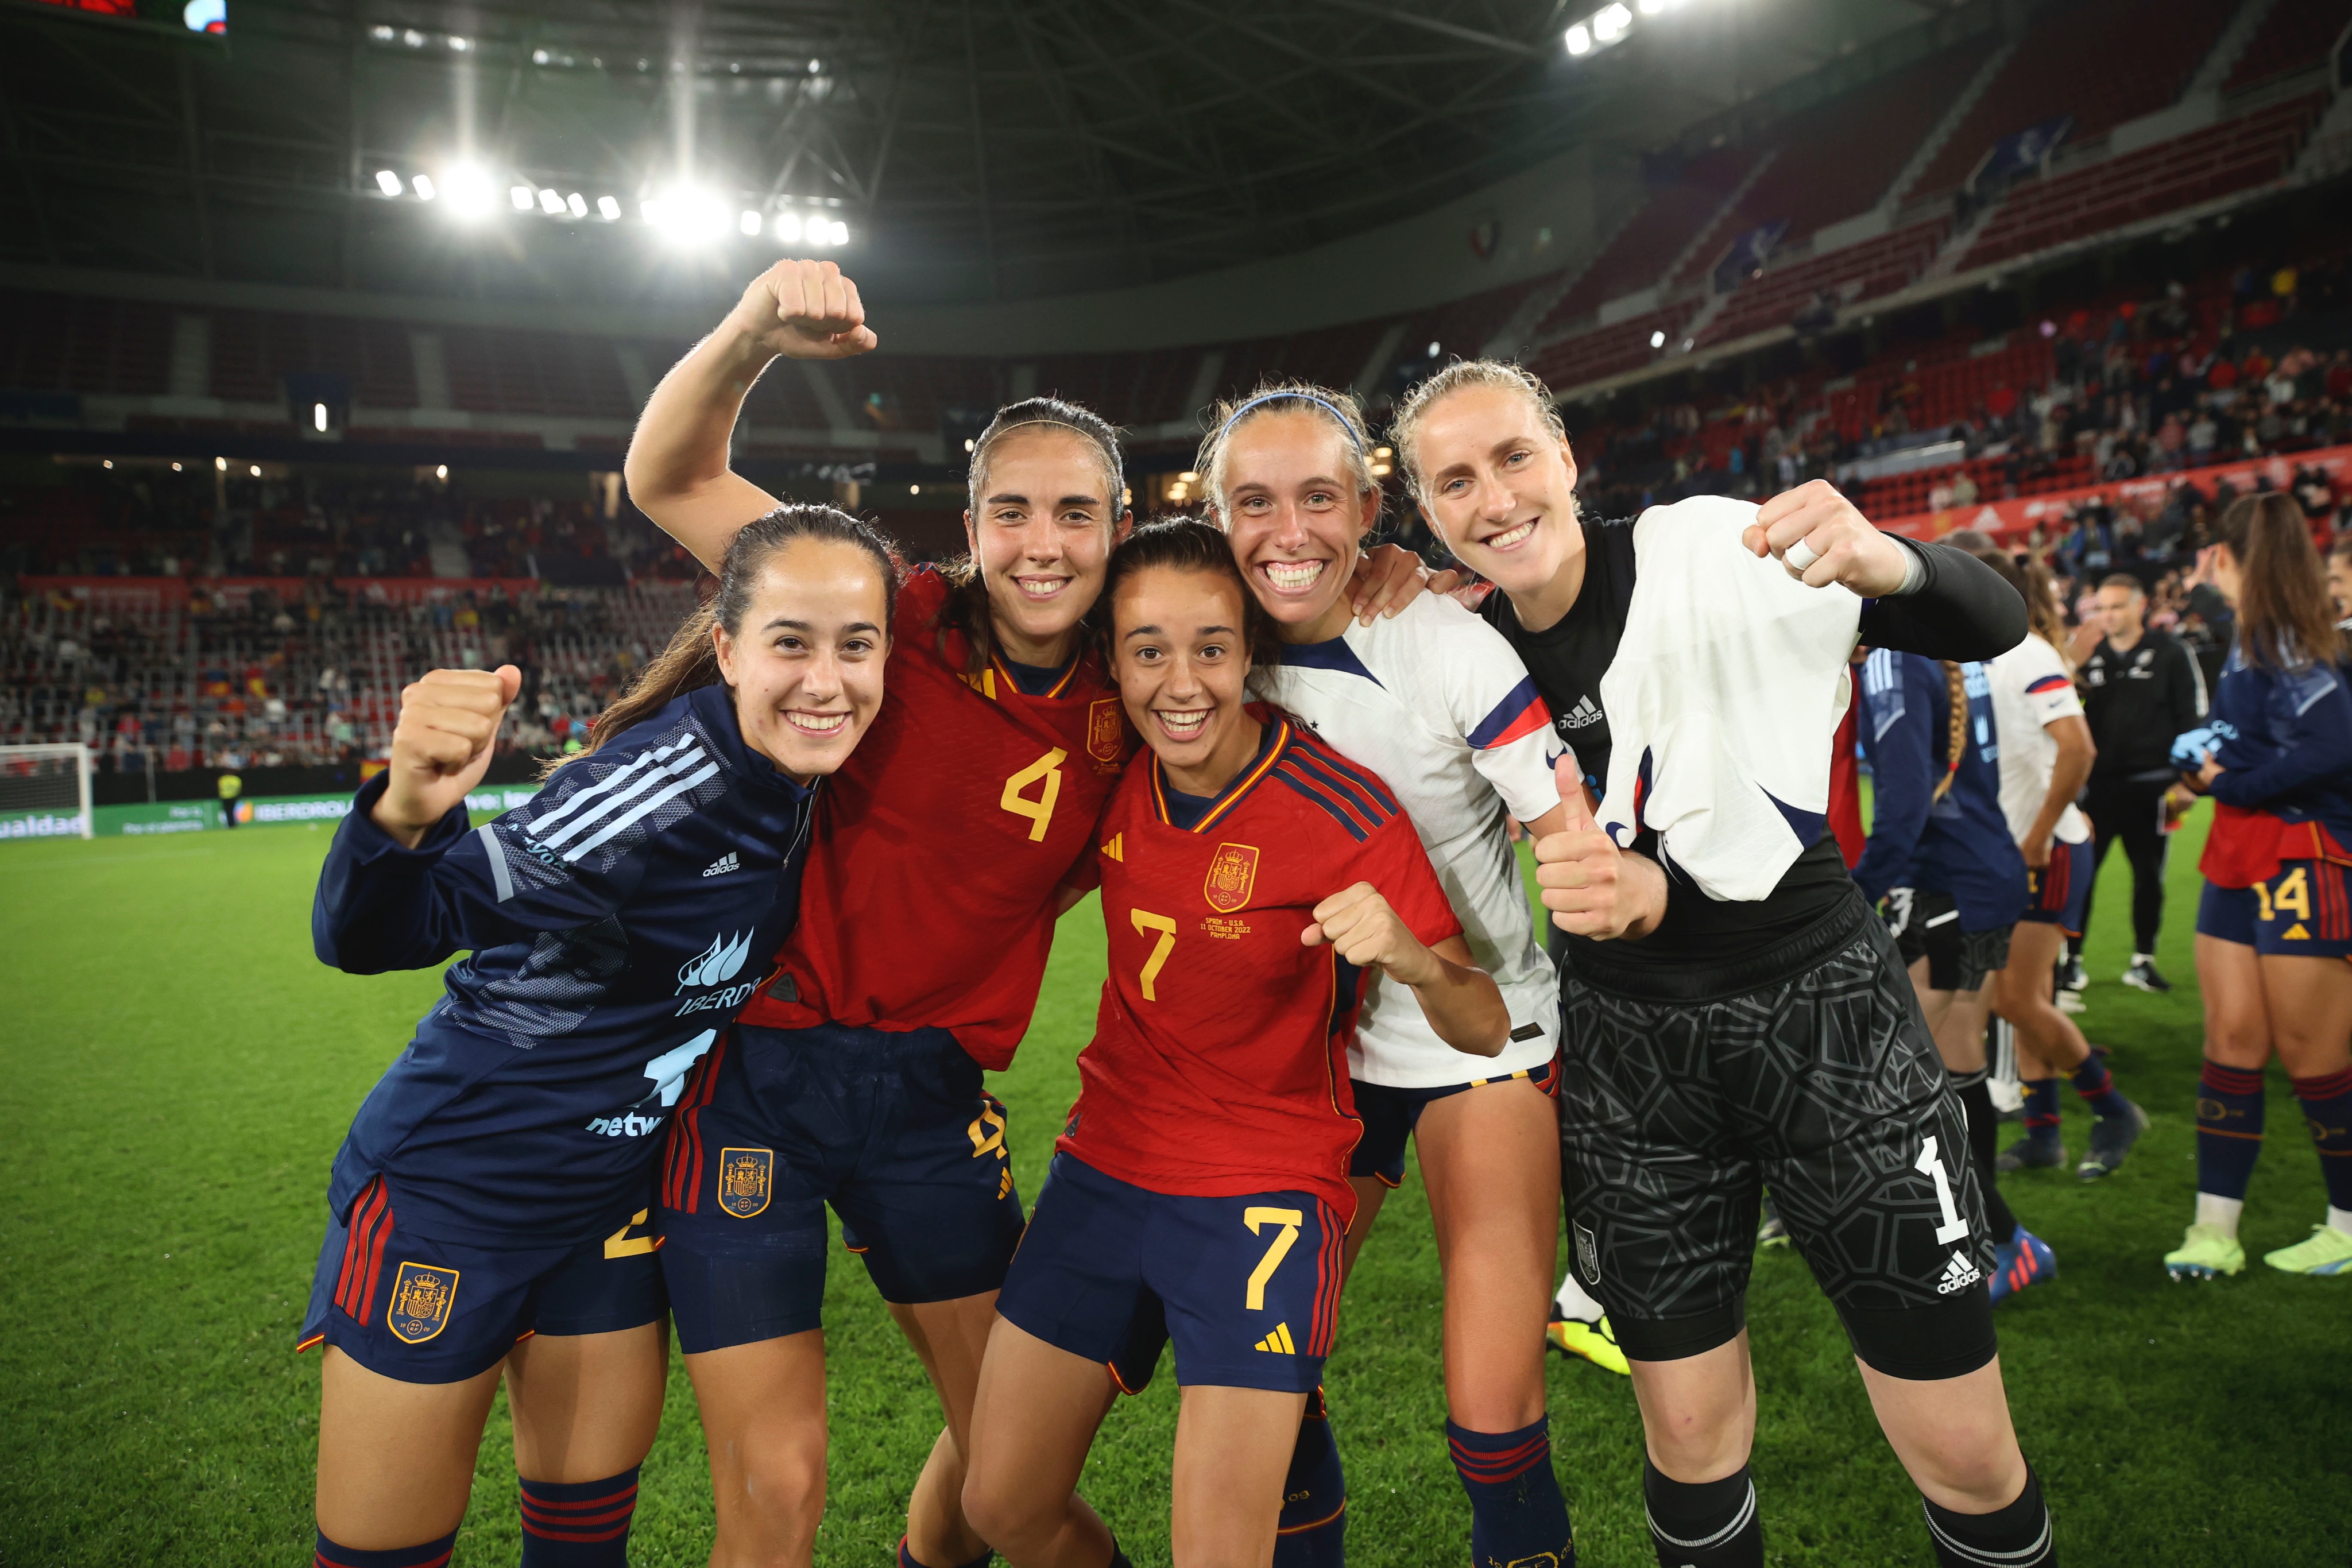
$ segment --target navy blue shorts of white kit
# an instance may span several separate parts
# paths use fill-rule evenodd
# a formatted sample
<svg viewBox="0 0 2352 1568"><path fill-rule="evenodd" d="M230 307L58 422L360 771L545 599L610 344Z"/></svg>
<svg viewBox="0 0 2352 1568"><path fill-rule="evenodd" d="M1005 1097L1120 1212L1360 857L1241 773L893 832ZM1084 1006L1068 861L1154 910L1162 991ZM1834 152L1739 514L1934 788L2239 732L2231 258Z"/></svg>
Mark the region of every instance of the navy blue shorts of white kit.
<svg viewBox="0 0 2352 1568"><path fill-rule="evenodd" d="M692 1354L821 1327L827 1251L826 1205L840 1217L845 1244L861 1255L883 1299L902 1305L962 1299L997 1290L1021 1238L1023 1210L1009 1163L1004 1107L985 1091L983 1071L946 1030L897 1031L829 1024L792 1031L740 1025L723 1035L684 1092L663 1158L658 1214L664 1269L682 1350Z"/></svg>
<svg viewBox="0 0 2352 1568"><path fill-rule="evenodd" d="M373 1373L410 1384L464 1382L499 1364L518 1343L535 1334L574 1335L622 1331L660 1322L668 1310L648 1211L640 1211L606 1238L573 1246L510 1249L448 1242L413 1234L399 1227L389 1191L380 1176L363 1187L346 1218L330 1221L297 1349L330 1343Z"/></svg>
<svg viewBox="0 0 2352 1568"><path fill-rule="evenodd" d="M1179 1385L1218 1385L1306 1394L1317 1387L1332 1343L1342 1277L1343 1226L1328 1204L1305 1191L1282 1191L1221 1197L1164 1195L1120 1181L1065 1153L1058 1153L998 1301L998 1312L1015 1327L1062 1350L1105 1364L1128 1392L1136 1392L1149 1380L1161 1344L1173 1342Z"/></svg>
<svg viewBox="0 0 2352 1568"><path fill-rule="evenodd" d="M1352 1098L1364 1131L1350 1157L1349 1176L1375 1176L1391 1188L1402 1186L1407 1140L1416 1133L1421 1115L1430 1103L1467 1091L1522 1079L1539 1092L1556 1100L1559 1085L1559 1059L1558 1055L1538 1068L1523 1070L1499 1079L1472 1079L1458 1083L1429 1087L1398 1087L1351 1079Z"/></svg>

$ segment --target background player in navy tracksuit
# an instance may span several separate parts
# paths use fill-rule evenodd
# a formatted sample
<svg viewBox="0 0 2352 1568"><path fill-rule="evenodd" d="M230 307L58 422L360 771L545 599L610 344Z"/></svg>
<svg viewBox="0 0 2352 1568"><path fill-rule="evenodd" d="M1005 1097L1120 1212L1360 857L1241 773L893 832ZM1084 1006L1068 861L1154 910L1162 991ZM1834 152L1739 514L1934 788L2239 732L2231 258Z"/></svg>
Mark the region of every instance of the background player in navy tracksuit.
<svg viewBox="0 0 2352 1568"><path fill-rule="evenodd" d="M411 1042L365 1101L334 1164L329 1224L300 1345L324 1344L316 1562L323 1568L431 1568L448 1560L491 1397L504 1370L512 1406L527 1565L622 1564L639 1465L655 1435L665 1381L667 1305L647 1220L658 1138L693 1064L748 997L793 920L816 781L845 761L879 706L895 567L877 535L831 508L785 507L744 529L730 549L714 604L695 614L599 727L597 747L557 770L534 801L471 831L464 796L481 778L520 672L435 671L405 690L389 770L362 788L323 865L312 926L320 957L354 974L429 966L469 947Z"/></svg>
<svg viewBox="0 0 2352 1568"><path fill-rule="evenodd" d="M1921 1006L1967 1113L1971 1148L1997 1251L1990 1288L1994 1301L2055 1268L2047 1246L2020 1228L1995 1186L1998 1121L1986 1086L1985 1034L1990 998L1984 982L2006 965L2010 934L2027 900L2026 867L2000 808L1998 744L1988 672L1981 663L1955 664L1876 648L1862 666L1863 743L1874 770L1874 823L1867 847L1852 874L1867 899L1887 899L1889 923L1918 992Z"/></svg>
<svg viewBox="0 0 2352 1568"><path fill-rule="evenodd" d="M2237 612L2237 636L2215 691L2210 728L2181 737L2173 757L2218 804L2200 868L2208 877L2197 920L2197 967L2207 1011L2205 1058L2199 1096L2199 1191L2195 1221L2166 1265L2177 1278L2234 1274L2244 1265L2237 1222L2263 1131L2263 1072L2273 1051L2289 1072L2319 1154L2328 1194L2326 1220L2305 1241L2268 1252L2264 1261L2286 1272L2352 1276L2352 715L2318 558L2293 498L2273 495L2243 497L2224 512L2200 567Z"/></svg>

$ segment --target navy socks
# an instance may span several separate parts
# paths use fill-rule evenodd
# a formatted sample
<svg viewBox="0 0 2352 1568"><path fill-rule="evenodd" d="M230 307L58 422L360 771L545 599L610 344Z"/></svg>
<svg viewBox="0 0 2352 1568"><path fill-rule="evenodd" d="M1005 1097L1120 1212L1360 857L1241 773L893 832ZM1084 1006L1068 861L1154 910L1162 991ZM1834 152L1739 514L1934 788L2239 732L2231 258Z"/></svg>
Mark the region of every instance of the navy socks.
<svg viewBox="0 0 2352 1568"><path fill-rule="evenodd" d="M2207 1060L2202 1066L2197 1108L2198 1192L2242 1202L2263 1145L2264 1115L2263 1072L2237 1070Z"/></svg>
<svg viewBox="0 0 2352 1568"><path fill-rule="evenodd" d="M1287 1474L1276 1542L1273 1557L1274 1568L1343 1568L1347 1497L1344 1475L1332 1433L1323 1391L1319 1387L1309 1396Z"/></svg>
<svg viewBox="0 0 2352 1568"><path fill-rule="evenodd" d="M2352 1068L2330 1076L2292 1079L2319 1155L2329 1206L2336 1210L2352 1211Z"/></svg>
<svg viewBox="0 0 2352 1568"><path fill-rule="evenodd" d="M1531 1568L1570 1568L1575 1557L1569 1515L1552 1467L1547 1419L1504 1435L1475 1432L1449 1422L1445 1426L1451 1454L1473 1509L1472 1558L1475 1568L1501 1568L1520 1563Z"/></svg>
<svg viewBox="0 0 2352 1568"><path fill-rule="evenodd" d="M522 1568L625 1568L628 1535L637 1496L638 1469L633 1468L614 1477L585 1483L559 1483L520 1479L520 1507L523 1536Z"/></svg>
<svg viewBox="0 0 2352 1568"><path fill-rule="evenodd" d="M383 1551L361 1551L338 1545L321 1533L317 1534L313 1568L443 1568L451 1561L456 1531L423 1545Z"/></svg>

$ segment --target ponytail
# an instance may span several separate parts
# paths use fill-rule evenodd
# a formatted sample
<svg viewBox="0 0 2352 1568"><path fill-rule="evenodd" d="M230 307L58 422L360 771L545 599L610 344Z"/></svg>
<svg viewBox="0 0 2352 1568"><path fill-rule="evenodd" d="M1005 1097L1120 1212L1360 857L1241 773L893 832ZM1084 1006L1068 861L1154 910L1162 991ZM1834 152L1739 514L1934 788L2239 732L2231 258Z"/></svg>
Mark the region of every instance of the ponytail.
<svg viewBox="0 0 2352 1568"><path fill-rule="evenodd" d="M1948 727L1946 768L1931 796L1931 802L1942 800L1953 786L1965 754L1968 732L1968 697L1964 674L1959 664L1948 660L1942 662L1947 680L1948 700Z"/></svg>
<svg viewBox="0 0 2352 1568"><path fill-rule="evenodd" d="M772 558L803 538L849 544L867 553L879 570L885 590L885 637L895 610L899 568L894 546L870 525L825 505L786 504L744 526L730 543L720 566L719 593L688 615L663 651L640 670L625 693L596 717L585 756L690 691L721 683L715 632L723 625L730 637L740 636L759 577ZM551 759L542 769L542 779L572 758Z"/></svg>
<svg viewBox="0 0 2352 1568"><path fill-rule="evenodd" d="M2338 643L2323 566L2298 505L2289 494L2273 492L2240 497L2224 510L2214 528L2213 542L2230 550L2239 569L2238 643L2244 660L2252 665L2292 668L2336 658Z"/></svg>

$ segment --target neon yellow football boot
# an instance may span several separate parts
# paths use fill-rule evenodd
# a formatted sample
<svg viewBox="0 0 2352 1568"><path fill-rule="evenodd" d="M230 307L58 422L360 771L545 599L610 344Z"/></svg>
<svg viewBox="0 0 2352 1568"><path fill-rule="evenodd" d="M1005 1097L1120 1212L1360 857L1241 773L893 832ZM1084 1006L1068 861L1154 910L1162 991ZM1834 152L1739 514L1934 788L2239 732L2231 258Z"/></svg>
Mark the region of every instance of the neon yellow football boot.
<svg viewBox="0 0 2352 1568"><path fill-rule="evenodd" d="M1618 1345L1609 1320L1605 1315L1594 1322L1557 1316L1547 1324L1546 1336L1549 1347L1566 1355L1582 1358L1605 1370L1622 1375L1631 1375L1627 1359Z"/></svg>
<svg viewBox="0 0 2352 1568"><path fill-rule="evenodd" d="M2218 1274L2235 1275L2244 1268L2244 1249L2236 1238L2213 1224L2193 1224L2188 1228L2181 1247L2165 1256L2166 1270L2175 1281L2189 1280L2210 1281Z"/></svg>
<svg viewBox="0 0 2352 1568"><path fill-rule="evenodd" d="M2313 1275L2336 1275L2352 1273L2352 1236L2327 1225L2315 1227L2313 1234L2305 1241L2264 1254L2264 1260L2269 1266L2285 1272Z"/></svg>

